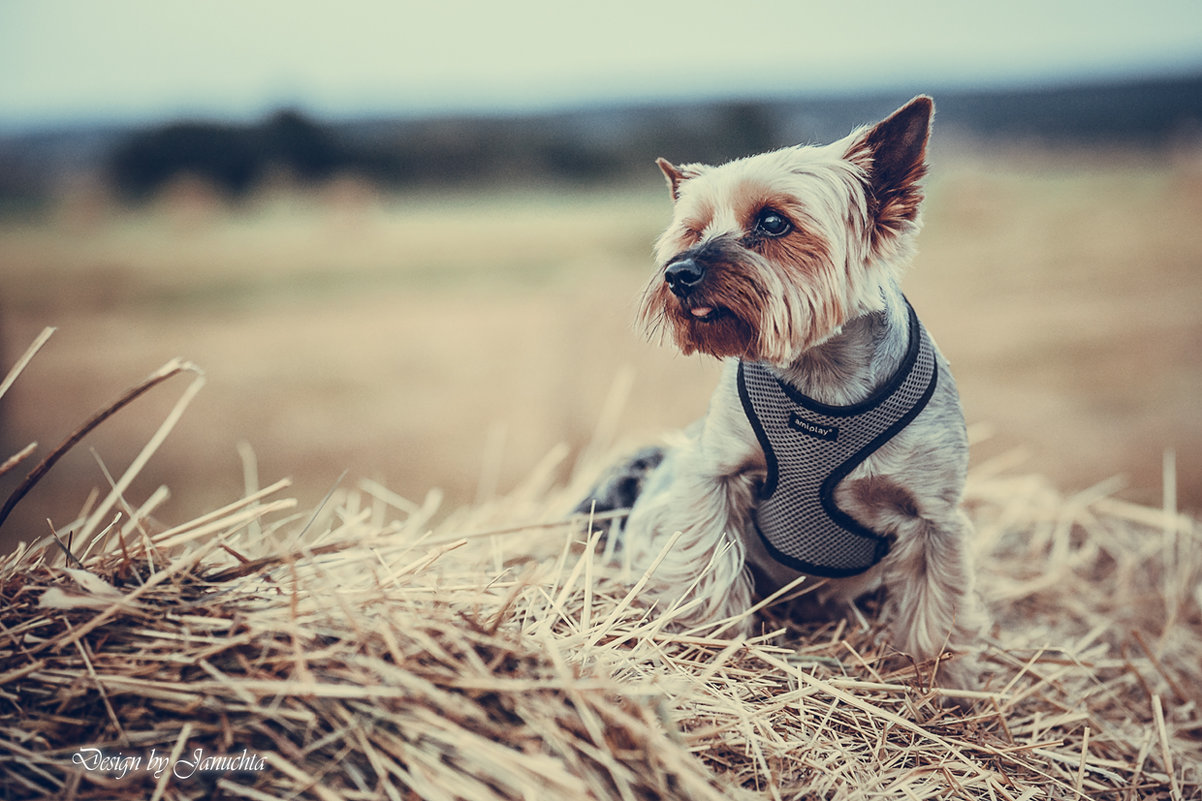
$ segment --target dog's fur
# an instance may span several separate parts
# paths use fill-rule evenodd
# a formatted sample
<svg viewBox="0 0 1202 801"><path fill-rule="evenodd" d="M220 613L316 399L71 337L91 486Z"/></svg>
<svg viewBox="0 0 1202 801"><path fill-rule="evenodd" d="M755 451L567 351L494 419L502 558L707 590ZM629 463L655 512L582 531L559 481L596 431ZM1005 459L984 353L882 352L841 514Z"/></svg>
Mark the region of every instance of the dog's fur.
<svg viewBox="0 0 1202 801"><path fill-rule="evenodd" d="M581 508L632 506L620 543L635 566L649 566L676 532L680 536L655 570L648 590L672 601L698 600L686 618L693 622L722 620L750 609L754 592L767 593L800 575L769 556L752 524L758 489L766 474L766 458L741 404L736 385L737 360L764 362L779 378L820 403L844 406L862 401L894 375L909 344L909 313L898 282L914 251L933 102L920 95L879 124L858 130L831 145L791 147L714 166L658 162L672 193L675 217L654 248L659 267L645 292L639 316L646 330L669 334L683 353L700 352L727 359L707 414L680 443L662 454L646 451L614 469ZM849 602L883 585L892 645L918 661L969 645L979 623L968 548L971 525L959 507L969 452L957 391L945 360L937 354L937 390L918 417L841 481L834 497L839 508L892 542L886 558L860 576L827 581L826 599ZM941 669L942 682L961 685L972 681L962 662ZM679 596L696 582L692 597Z"/></svg>

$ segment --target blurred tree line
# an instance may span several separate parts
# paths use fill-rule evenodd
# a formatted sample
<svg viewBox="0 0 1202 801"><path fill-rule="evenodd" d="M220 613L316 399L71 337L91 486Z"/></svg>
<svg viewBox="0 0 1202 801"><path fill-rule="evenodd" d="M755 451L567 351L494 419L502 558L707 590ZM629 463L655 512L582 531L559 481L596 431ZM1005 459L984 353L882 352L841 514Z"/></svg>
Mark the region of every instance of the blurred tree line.
<svg viewBox="0 0 1202 801"><path fill-rule="evenodd" d="M387 187L549 181L585 183L625 177L635 169L644 170L661 150L688 152L690 160L715 160L775 147L781 117L767 104L731 102L712 109L695 125L677 117L693 116L686 108L675 113L641 109L612 109L527 117L444 118L345 123L321 123L296 110L284 110L257 124L241 125L198 121L173 123L133 132L116 144L106 159L106 173L125 198L139 201L154 194L177 175L186 174L203 180L237 198L267 179L281 174L302 184L320 182L341 174L355 174Z"/></svg>
<svg viewBox="0 0 1202 801"><path fill-rule="evenodd" d="M297 110L284 110L256 123L178 121L147 128L81 127L0 137L0 212L38 208L68 173L99 174L128 201L150 198L175 177L185 173L208 183L231 197L240 197L266 181L282 176L300 184L321 182L335 176L354 175L383 188L618 182L653 174L652 161L660 155L674 161L716 162L790 144L833 141L856 125L876 120L909 98L909 93L704 101L598 107L528 115L473 115L321 122ZM938 144L956 138L1040 146L1130 146L1156 148L1202 141L1202 74L1044 88L936 91Z"/></svg>
<svg viewBox="0 0 1202 801"><path fill-rule="evenodd" d="M717 162L799 142L832 141L855 125L876 120L909 98L908 92L893 96L823 97L618 106L522 116L488 116L320 123L295 110L281 112L257 124L239 126L199 122L171 124L130 134L111 151L107 162L111 178L126 198L145 198L182 171L206 180L233 196L242 195L266 177L279 171L301 182L319 182L337 174L353 173L385 187L549 182L593 183L646 175L651 161L659 155L675 161ZM937 125L946 135L1027 141L1045 145L1110 145L1163 146L1183 137L1197 139L1202 131L1202 76L1005 91L937 92Z"/></svg>

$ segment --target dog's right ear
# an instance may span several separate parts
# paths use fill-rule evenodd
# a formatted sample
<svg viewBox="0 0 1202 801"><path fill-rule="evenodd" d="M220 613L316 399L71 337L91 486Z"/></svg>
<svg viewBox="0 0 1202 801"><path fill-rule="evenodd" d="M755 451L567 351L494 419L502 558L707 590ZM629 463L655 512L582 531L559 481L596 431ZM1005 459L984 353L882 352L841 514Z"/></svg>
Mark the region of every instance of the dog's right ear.
<svg viewBox="0 0 1202 801"><path fill-rule="evenodd" d="M657 158L656 163L666 178L670 189L671 197L674 202L679 200L681 184L686 180L693 178L700 174L699 165L685 165L679 168L663 158Z"/></svg>

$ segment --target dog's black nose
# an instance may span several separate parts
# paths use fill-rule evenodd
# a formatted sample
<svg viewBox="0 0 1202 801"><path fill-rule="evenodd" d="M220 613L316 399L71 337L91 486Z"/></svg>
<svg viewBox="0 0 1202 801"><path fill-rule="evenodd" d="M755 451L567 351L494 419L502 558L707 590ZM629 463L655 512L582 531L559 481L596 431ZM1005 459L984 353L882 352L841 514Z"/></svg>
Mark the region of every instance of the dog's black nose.
<svg viewBox="0 0 1202 801"><path fill-rule="evenodd" d="M668 265L665 271L665 280L673 294L681 298L687 297L692 291L703 279L705 275L705 270L703 266L691 258L683 258Z"/></svg>

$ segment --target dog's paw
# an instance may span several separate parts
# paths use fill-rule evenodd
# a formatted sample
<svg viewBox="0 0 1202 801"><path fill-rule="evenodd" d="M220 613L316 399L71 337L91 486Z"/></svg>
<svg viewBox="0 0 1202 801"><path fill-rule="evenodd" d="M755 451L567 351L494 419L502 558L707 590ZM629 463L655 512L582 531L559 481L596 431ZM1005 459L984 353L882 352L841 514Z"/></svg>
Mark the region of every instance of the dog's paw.
<svg viewBox="0 0 1202 801"><path fill-rule="evenodd" d="M631 508L641 493L646 476L663 462L665 448L657 446L650 446L642 449L607 469L585 499L580 502L575 509L576 513L587 514L591 512L599 513Z"/></svg>

